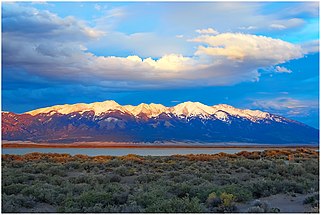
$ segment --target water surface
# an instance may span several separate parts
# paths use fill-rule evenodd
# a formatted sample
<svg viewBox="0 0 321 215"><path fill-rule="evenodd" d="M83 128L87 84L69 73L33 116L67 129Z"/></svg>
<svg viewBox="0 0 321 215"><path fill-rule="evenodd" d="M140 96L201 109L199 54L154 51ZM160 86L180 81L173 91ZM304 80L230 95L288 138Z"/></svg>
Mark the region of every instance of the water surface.
<svg viewBox="0 0 321 215"><path fill-rule="evenodd" d="M2 154L16 154L20 155L34 152L49 153L66 153L72 155L80 154L84 154L89 156L106 155L117 156L121 156L129 154L135 154L143 156L149 156L147 155L156 156L166 156L178 154L216 154L222 152L232 154L242 151L261 151L266 150L263 148L2 148Z"/></svg>

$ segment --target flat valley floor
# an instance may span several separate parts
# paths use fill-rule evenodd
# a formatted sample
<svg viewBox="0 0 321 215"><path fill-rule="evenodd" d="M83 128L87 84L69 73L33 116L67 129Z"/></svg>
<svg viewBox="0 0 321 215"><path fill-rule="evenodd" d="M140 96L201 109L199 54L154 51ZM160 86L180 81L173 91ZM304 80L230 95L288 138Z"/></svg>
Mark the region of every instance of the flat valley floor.
<svg viewBox="0 0 321 215"><path fill-rule="evenodd" d="M2 155L2 212L93 212L156 212L160 213L181 212L204 212L215 213L262 212L319 213L319 152L312 149L300 148L295 150L285 149L274 149L250 152L244 151L234 154L221 153L217 154L198 154L163 156L140 156L132 154L124 156L98 156L76 155L48 153L33 153L22 155Z"/></svg>

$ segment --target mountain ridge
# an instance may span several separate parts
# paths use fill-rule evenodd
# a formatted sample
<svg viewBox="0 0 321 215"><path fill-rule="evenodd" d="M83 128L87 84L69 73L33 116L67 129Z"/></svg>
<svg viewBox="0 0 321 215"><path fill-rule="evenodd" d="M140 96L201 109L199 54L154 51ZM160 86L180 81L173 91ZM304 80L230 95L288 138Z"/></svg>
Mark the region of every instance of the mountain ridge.
<svg viewBox="0 0 321 215"><path fill-rule="evenodd" d="M59 105L38 109L20 114L2 112L2 140L25 140L37 142L56 142L99 141L130 142L188 141L201 142L242 142L265 143L319 143L319 131L305 124L270 113L257 110L239 109L229 105L223 104L208 106L198 102L184 102L172 107L152 103L148 104L143 103L136 106L130 105L120 105L113 100L86 104L82 103L70 105Z"/></svg>
<svg viewBox="0 0 321 215"><path fill-rule="evenodd" d="M200 115L205 117L211 115L215 114L216 112L223 111L228 113L232 115L236 115L249 118L250 120L256 120L253 118L260 118L260 119L268 117L272 114L258 110L243 109L239 109L229 105L225 104L221 104L210 106L203 104L199 102L193 102L189 101L178 104L174 106L168 107L161 104L149 103L151 104L142 103L136 106L130 105L121 105L116 102L112 100L107 100L102 102L86 103L67 104L63 105L57 105L49 107L41 108L26 112L24 113L30 114L34 116L41 113L48 113L52 111L63 114L68 114L73 112L77 112L94 111L95 115L99 115L105 112L113 110L119 110L119 111L137 116L142 113L147 115L147 117L154 117L158 116L162 113L171 113L177 116L183 116L187 117ZM223 114L219 114L222 116Z"/></svg>

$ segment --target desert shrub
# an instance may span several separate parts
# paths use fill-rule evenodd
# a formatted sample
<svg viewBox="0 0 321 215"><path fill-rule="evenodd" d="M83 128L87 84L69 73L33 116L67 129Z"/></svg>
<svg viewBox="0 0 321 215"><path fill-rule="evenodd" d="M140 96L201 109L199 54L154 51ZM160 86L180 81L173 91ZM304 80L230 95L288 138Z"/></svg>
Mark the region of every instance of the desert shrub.
<svg viewBox="0 0 321 215"><path fill-rule="evenodd" d="M179 183L175 184L171 187L170 192L177 196L181 198L186 196L189 195L190 192L192 188L191 185L185 182L181 183Z"/></svg>
<svg viewBox="0 0 321 215"><path fill-rule="evenodd" d="M112 203L112 195L109 193L102 192L96 191L89 191L81 194L77 199L78 202L80 206L85 207L92 207L98 204L106 205Z"/></svg>
<svg viewBox="0 0 321 215"><path fill-rule="evenodd" d="M299 176L305 174L305 171L301 164L291 164L289 165L290 173L291 175L295 176Z"/></svg>
<svg viewBox="0 0 321 215"><path fill-rule="evenodd" d="M318 162L317 158L306 159L301 155L288 164L282 157L287 156L278 151L264 155L262 160L252 160L246 158L246 154L241 158L228 155L198 155L155 157L151 156L141 157L131 156L124 159L116 158L93 158L86 156L61 157L57 155L43 156L39 154L32 155L30 159L23 156L9 156L2 164L2 183L3 197L7 202L2 202L3 211L19 212L28 201L20 200L29 197L31 201L30 205L40 202L47 203L57 208L59 212L95 212L99 213L108 212L118 213L125 212L182 212L186 211L219 212L233 212L235 208L235 202L244 202L256 197L262 197L282 193L301 193L314 192L319 190ZM252 205L248 212L264 211L263 205ZM312 201L312 197L306 200L312 207L318 208L319 200ZM269 212L278 212L278 209L269 209ZM18 161L14 159L22 159Z"/></svg>
<svg viewBox="0 0 321 215"><path fill-rule="evenodd" d="M62 212L67 213L78 213L83 212L82 208L79 204L78 201L70 197L67 197L58 208L57 212L62 213Z"/></svg>
<svg viewBox="0 0 321 215"><path fill-rule="evenodd" d="M236 210L235 201L236 197L232 194L226 193L224 192L220 195L221 203L218 208L218 211L221 212L232 212Z"/></svg>
<svg viewBox="0 0 321 215"><path fill-rule="evenodd" d="M251 182L245 186L248 186L252 193L253 197L255 197L257 198L269 196L277 193L278 186L283 192L283 186L281 183L281 182L265 181L254 181L256 182Z"/></svg>
<svg viewBox="0 0 321 215"><path fill-rule="evenodd" d="M63 177L67 175L66 172L65 168L61 165L57 166L52 166L44 171L44 173L49 175L52 176L56 175L59 176Z"/></svg>
<svg viewBox="0 0 321 215"><path fill-rule="evenodd" d="M306 160L303 164L303 169L308 173L310 173L314 175L319 175L319 160L317 159L308 159L310 160Z"/></svg>
<svg viewBox="0 0 321 215"><path fill-rule="evenodd" d="M278 208L272 208L268 211L271 213L278 213L282 211Z"/></svg>
<svg viewBox="0 0 321 215"><path fill-rule="evenodd" d="M25 196L21 194L15 195L8 195L4 194L3 196L2 194L2 212L19 212L19 209L20 207L31 208L36 204L35 199L34 197L30 196Z"/></svg>
<svg viewBox="0 0 321 215"><path fill-rule="evenodd" d="M217 186L214 185L214 184L207 181L204 182L204 183L197 185L189 185L191 186L189 191L189 195L192 197L197 197L201 202L205 202L207 199L209 194L218 190Z"/></svg>
<svg viewBox="0 0 321 215"><path fill-rule="evenodd" d="M110 182L110 176L106 175L98 174L99 175L94 175L93 177L95 181L99 184L104 184Z"/></svg>
<svg viewBox="0 0 321 215"><path fill-rule="evenodd" d="M110 176L110 182L116 182L117 183L121 181L121 177L119 175L115 174L114 174Z"/></svg>
<svg viewBox="0 0 321 215"><path fill-rule="evenodd" d="M24 184L34 180L35 178L36 177L32 174L26 173L22 173L24 174L17 175L13 175L13 177L11 177L12 182L13 184L20 183Z"/></svg>
<svg viewBox="0 0 321 215"><path fill-rule="evenodd" d="M158 202L155 202L150 206L146 208L145 212L154 213L161 213L159 212L166 213L193 213L202 212L205 210L204 209L199 202L200 201L196 198L189 199L188 197L180 198L175 197L175 198L170 199L162 200Z"/></svg>
<svg viewBox="0 0 321 215"><path fill-rule="evenodd" d="M129 191L119 191L112 194L112 199L114 203L114 204L119 205L124 204L126 203L128 199Z"/></svg>
<svg viewBox="0 0 321 215"><path fill-rule="evenodd" d="M16 202L15 201L15 197L14 195L10 195L2 194L2 199L1 212L6 213L12 213L19 212L19 209L20 205Z"/></svg>
<svg viewBox="0 0 321 215"><path fill-rule="evenodd" d="M131 202L137 202L137 204L143 208L145 208L151 205L156 202L160 201L164 199L168 199L169 196L168 191L169 187L164 186L152 183L148 185L150 186L143 187L136 190L134 190L132 194L128 196L128 200Z"/></svg>
<svg viewBox="0 0 321 215"><path fill-rule="evenodd" d="M65 184L65 180L64 178L57 175L52 175L54 176L48 177L46 181L53 185L57 185L59 186L63 184L64 182Z"/></svg>
<svg viewBox="0 0 321 215"><path fill-rule="evenodd" d="M67 184L63 184L62 190L63 188L64 193L72 193L74 195L79 195L84 192L91 190L92 188L89 184L83 183L75 184L69 183L65 183Z"/></svg>
<svg viewBox="0 0 321 215"><path fill-rule="evenodd" d="M157 174L153 174L149 173L151 174L147 174L139 175L136 179L136 181L140 183L149 183L153 181L155 181L159 179L159 175Z"/></svg>
<svg viewBox="0 0 321 215"><path fill-rule="evenodd" d="M79 174L81 175L69 177L68 181L73 184L76 184L85 183L89 184L93 183L94 177L92 175L84 174Z"/></svg>
<svg viewBox="0 0 321 215"><path fill-rule="evenodd" d="M29 186L25 184L21 184L19 183L17 184L12 184L7 186L3 186L2 188L2 192L8 195L15 194L17 194L21 192L21 190Z"/></svg>
<svg viewBox="0 0 321 215"><path fill-rule="evenodd" d="M29 162L29 165L23 165L25 166L21 169L24 171L22 172L35 174L42 173L51 167L51 164L49 163L43 162L41 163L37 163L33 165L32 166Z"/></svg>
<svg viewBox="0 0 321 215"><path fill-rule="evenodd" d="M115 158L111 160L106 164L106 166L111 167L119 167L122 163L122 161L120 159L116 158Z"/></svg>
<svg viewBox="0 0 321 215"><path fill-rule="evenodd" d="M37 183L37 184L29 186L25 188L21 191L21 193L28 196L30 195L34 197L37 201L52 204L57 204L57 197L61 192L61 188L48 184Z"/></svg>
<svg viewBox="0 0 321 215"><path fill-rule="evenodd" d="M210 207L218 207L222 202L219 196L216 196L218 195L214 192L213 192L211 193L210 193L206 201L207 206Z"/></svg>
<svg viewBox="0 0 321 215"><path fill-rule="evenodd" d="M290 192L299 193L303 194L304 193L306 189L305 190L305 185L301 183L297 183L296 181L286 180L285 179L282 183L284 188L284 191Z"/></svg>
<svg viewBox="0 0 321 215"><path fill-rule="evenodd" d="M172 178L172 182L173 181L176 183L182 183L187 181L191 179L192 178L191 175L183 174L180 172L177 173L179 174L175 176Z"/></svg>
<svg viewBox="0 0 321 215"><path fill-rule="evenodd" d="M283 162L275 166L276 173L282 176L287 176L288 174L289 169L287 165L284 164L284 160Z"/></svg>
<svg viewBox="0 0 321 215"><path fill-rule="evenodd" d="M129 169L124 166L121 166L114 169L114 171L115 173L121 176L126 176L130 175L128 170Z"/></svg>
<svg viewBox="0 0 321 215"><path fill-rule="evenodd" d="M90 207L85 207L83 210L84 213L98 213L107 212L104 207L104 205L100 203L96 203L94 206Z"/></svg>
<svg viewBox="0 0 321 215"><path fill-rule="evenodd" d="M170 171L168 175L169 175L169 178L174 178L181 175L179 174L181 173L174 171Z"/></svg>
<svg viewBox="0 0 321 215"><path fill-rule="evenodd" d="M202 179L209 181L212 181L213 179L213 174L209 173L202 173L204 174L200 174Z"/></svg>
<svg viewBox="0 0 321 215"><path fill-rule="evenodd" d="M113 196L109 193L103 192L101 191L92 190L84 192L82 194L77 197L73 196L67 196L64 201L62 201L61 205L58 210L58 212L74 212L72 213L79 212L106 212L104 208L109 204L113 204L112 197Z"/></svg>
<svg viewBox="0 0 321 215"><path fill-rule="evenodd" d="M313 204L317 201L319 201L319 195L318 194L314 194L316 195L309 196L304 199L303 204Z"/></svg>
<svg viewBox="0 0 321 215"><path fill-rule="evenodd" d="M249 171L249 170L242 166L240 167L239 167L234 171L237 173L248 173Z"/></svg>
<svg viewBox="0 0 321 215"><path fill-rule="evenodd" d="M66 163L63 165L67 168L65 169L71 170L75 170L80 168L81 166L79 162L75 161L70 161Z"/></svg>
<svg viewBox="0 0 321 215"><path fill-rule="evenodd" d="M227 185L220 188L219 191L220 192L224 192L232 194L235 196L235 201L238 202L244 202L249 200L253 198L252 193L246 186L240 186L240 184L230 184L232 185Z"/></svg>

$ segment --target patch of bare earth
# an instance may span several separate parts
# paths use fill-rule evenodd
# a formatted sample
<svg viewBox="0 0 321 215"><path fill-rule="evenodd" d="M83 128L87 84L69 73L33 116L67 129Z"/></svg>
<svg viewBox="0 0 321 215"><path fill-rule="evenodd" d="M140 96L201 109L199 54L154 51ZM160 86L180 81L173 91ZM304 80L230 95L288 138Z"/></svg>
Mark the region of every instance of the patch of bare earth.
<svg viewBox="0 0 321 215"><path fill-rule="evenodd" d="M21 207L20 212L25 213L33 213L35 212L40 213L38 212L45 213L55 213L57 212L57 208L49 204L45 203L38 203L32 208L22 208Z"/></svg>
<svg viewBox="0 0 321 215"><path fill-rule="evenodd" d="M287 194L278 194L267 197L263 197L256 200L258 200L262 202L267 202L271 209L272 208L278 208L280 211L280 213L319 213L319 209L317 208L312 208L310 204L305 204L303 203L306 198L315 195L316 193L308 194L295 194L291 195ZM246 203L237 205L238 211L238 212L242 212L247 213L249 208L253 206L253 201Z"/></svg>

